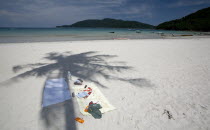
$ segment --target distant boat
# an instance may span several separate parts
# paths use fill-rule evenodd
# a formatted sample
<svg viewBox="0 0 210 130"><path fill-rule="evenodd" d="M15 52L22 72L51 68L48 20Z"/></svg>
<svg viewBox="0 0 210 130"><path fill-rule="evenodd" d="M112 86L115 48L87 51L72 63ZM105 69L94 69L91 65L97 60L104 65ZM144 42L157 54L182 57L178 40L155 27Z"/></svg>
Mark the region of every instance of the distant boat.
<svg viewBox="0 0 210 130"><path fill-rule="evenodd" d="M165 34L162 32L157 32L157 34Z"/></svg>
<svg viewBox="0 0 210 130"><path fill-rule="evenodd" d="M136 33L141 33L141 31L140 30L136 30Z"/></svg>
<svg viewBox="0 0 210 130"><path fill-rule="evenodd" d="M127 29L130 31L135 31L135 29Z"/></svg>
<svg viewBox="0 0 210 130"><path fill-rule="evenodd" d="M115 40L129 40L129 38L112 38Z"/></svg>

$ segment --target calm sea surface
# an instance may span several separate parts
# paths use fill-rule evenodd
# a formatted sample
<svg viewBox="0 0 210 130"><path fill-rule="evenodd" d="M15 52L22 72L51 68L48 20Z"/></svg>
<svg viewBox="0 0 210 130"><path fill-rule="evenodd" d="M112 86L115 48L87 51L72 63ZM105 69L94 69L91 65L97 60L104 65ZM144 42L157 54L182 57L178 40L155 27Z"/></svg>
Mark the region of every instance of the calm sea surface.
<svg viewBox="0 0 210 130"><path fill-rule="evenodd" d="M187 35L195 35L199 34L199 32L179 31L173 31L157 30L137 29L126 29L106 28L0 28L0 43L7 43L34 42L40 42L61 41L72 41L93 40L106 40L126 38L131 39L155 39L162 38L165 36Z"/></svg>

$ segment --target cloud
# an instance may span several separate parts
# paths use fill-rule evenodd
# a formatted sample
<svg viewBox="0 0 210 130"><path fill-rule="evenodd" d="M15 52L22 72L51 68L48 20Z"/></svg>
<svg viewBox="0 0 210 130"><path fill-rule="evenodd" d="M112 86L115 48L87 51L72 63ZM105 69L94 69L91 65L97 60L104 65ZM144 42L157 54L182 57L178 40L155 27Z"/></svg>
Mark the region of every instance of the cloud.
<svg viewBox="0 0 210 130"><path fill-rule="evenodd" d="M19 16L20 14L15 12L4 10L0 10L0 16Z"/></svg>
<svg viewBox="0 0 210 130"><path fill-rule="evenodd" d="M141 0L138 1L134 0L105 0L107 1L101 0L61 0L63 1L57 0L17 0L19 1L13 0L9 0L4 2L0 6L1 10L0 15L4 15L4 19L7 19L9 24L12 20L12 26L39 26L39 27L43 26L53 27L57 25L70 24L81 20L90 19L114 18L118 18L131 20L135 20L135 18L151 17L152 15L151 10L151 6ZM1 20L0 20L0 27L2 24Z"/></svg>
<svg viewBox="0 0 210 130"><path fill-rule="evenodd" d="M115 17L113 18L118 18L122 19L133 20L140 18L147 18L145 17L151 18L152 16L151 9L148 5L144 4L137 6L128 6L125 8L117 8L115 9L111 8L110 10L106 11L113 16Z"/></svg>
<svg viewBox="0 0 210 130"><path fill-rule="evenodd" d="M174 7L172 8L177 7L190 6L201 5L206 4L210 4L210 1L208 0L180 0L182 1L178 1L174 3L168 5L168 7Z"/></svg>

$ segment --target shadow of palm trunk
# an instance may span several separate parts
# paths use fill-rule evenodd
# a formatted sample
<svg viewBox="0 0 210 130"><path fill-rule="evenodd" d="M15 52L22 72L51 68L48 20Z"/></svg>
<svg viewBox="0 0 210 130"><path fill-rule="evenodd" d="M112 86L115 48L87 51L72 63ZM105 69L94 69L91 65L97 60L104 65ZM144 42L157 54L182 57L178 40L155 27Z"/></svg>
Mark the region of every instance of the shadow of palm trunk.
<svg viewBox="0 0 210 130"><path fill-rule="evenodd" d="M47 107L42 108L41 113L40 112L41 116L42 128L40 129L47 130L76 130L76 126L75 122L74 118L75 120L74 108L72 100L69 100L62 103L55 104Z"/></svg>
<svg viewBox="0 0 210 130"><path fill-rule="evenodd" d="M58 103L43 107L40 113L41 118L42 128L40 129L47 130L76 130L75 117L74 104L72 100L71 99ZM66 75L67 74L62 72L55 75L55 73L51 73L49 74L47 79L43 88L42 105L43 105L45 86L46 86L46 82L50 80L51 79L55 79L64 78L68 86L69 86L69 81ZM62 95L65 96L65 94ZM68 90L69 92L69 89Z"/></svg>

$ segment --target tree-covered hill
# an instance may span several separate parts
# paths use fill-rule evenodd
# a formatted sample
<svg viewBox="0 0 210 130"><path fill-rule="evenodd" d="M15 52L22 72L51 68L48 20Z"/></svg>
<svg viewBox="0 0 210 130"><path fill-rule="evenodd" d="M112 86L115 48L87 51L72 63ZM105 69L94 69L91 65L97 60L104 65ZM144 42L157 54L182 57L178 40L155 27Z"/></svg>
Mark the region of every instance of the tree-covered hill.
<svg viewBox="0 0 210 130"><path fill-rule="evenodd" d="M135 21L129 21L119 20L107 18L100 20L96 19L90 20L86 20L77 22L71 25L67 25L57 26L58 27L91 27L95 28L99 27L108 28L134 28L149 29L156 28L152 25L151 25Z"/></svg>
<svg viewBox="0 0 210 130"><path fill-rule="evenodd" d="M162 23L157 26L156 29L174 30L185 30L202 31L210 31L210 7L207 8L199 10L196 12L186 16L180 19L178 19Z"/></svg>

